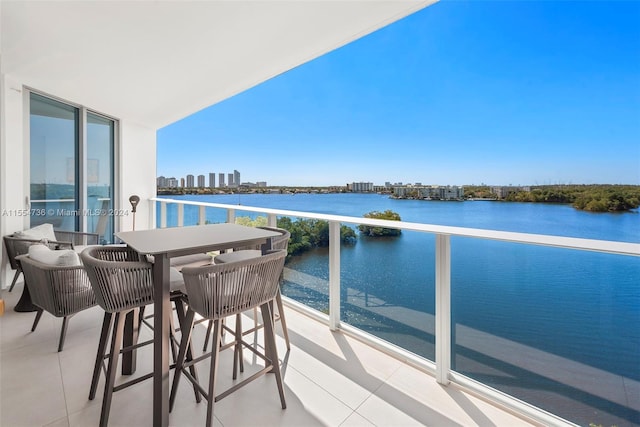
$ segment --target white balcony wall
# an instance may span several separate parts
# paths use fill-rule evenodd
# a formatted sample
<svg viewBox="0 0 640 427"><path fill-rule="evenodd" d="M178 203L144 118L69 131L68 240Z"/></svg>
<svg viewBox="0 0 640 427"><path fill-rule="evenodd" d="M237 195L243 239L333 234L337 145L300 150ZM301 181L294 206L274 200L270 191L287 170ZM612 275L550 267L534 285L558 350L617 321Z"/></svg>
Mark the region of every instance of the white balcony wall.
<svg viewBox="0 0 640 427"><path fill-rule="evenodd" d="M0 235L5 235L24 228L29 219L22 216L15 215L15 211L28 208L25 198L28 196L28 178L24 171L28 162L26 156L27 146L23 142L25 138L25 121L24 96L21 82L2 73L0 79L0 214ZM2 262L0 266L0 287L4 288L10 283L13 273L8 264L4 245L2 245Z"/></svg>
<svg viewBox="0 0 640 427"><path fill-rule="evenodd" d="M135 229L155 228L149 221L152 213L150 210L155 209L155 203L148 200L156 195L156 130L135 124L123 119L120 124L119 165L116 165L116 188L120 190L115 197L119 196L117 207L126 211L128 215L116 215L116 229L121 230L131 230L133 226L133 217L129 200L130 195L138 195L140 199L135 219Z"/></svg>

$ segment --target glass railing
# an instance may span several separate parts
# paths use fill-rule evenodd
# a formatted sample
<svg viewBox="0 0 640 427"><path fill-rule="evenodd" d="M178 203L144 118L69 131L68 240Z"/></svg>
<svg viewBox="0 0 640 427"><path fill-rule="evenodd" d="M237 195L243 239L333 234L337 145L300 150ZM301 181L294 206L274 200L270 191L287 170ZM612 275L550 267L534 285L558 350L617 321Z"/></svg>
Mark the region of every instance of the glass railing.
<svg viewBox="0 0 640 427"><path fill-rule="evenodd" d="M452 381L548 425L570 423L608 427L640 425L640 262L640 244L443 226L221 204L154 198L157 208L153 219L159 228L234 221L238 218L266 217L268 225L275 225L279 217L316 219L329 221L329 247L315 248L286 262L282 291L292 305L325 320L331 328L344 330L433 373L438 381L445 385ZM365 224L402 229L402 239L369 239L360 237L355 245L340 244L339 226Z"/></svg>

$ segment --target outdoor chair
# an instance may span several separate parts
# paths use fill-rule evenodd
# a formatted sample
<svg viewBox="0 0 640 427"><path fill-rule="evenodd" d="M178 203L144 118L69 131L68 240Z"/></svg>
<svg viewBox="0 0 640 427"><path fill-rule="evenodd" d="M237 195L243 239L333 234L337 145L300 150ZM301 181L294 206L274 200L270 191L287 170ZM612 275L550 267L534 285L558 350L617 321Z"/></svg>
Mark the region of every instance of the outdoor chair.
<svg viewBox="0 0 640 427"><path fill-rule="evenodd" d="M27 230L15 232L11 235L4 236L3 238L7 253L8 259L11 269L16 271L8 292L12 291L22 271L20 264L15 257L28 253L29 246L36 244L44 244L48 246L52 249L75 249L79 254L86 246L98 244L98 235L94 233L89 233L70 231L54 230L53 225L46 223Z"/></svg>
<svg viewBox="0 0 640 427"><path fill-rule="evenodd" d="M118 391L152 377L153 373L114 386L119 354L132 351L141 346L153 343L153 339L139 344L133 340L130 346L123 346L125 318L128 313L138 317L140 323L144 323L144 307L154 302L154 287L152 277L152 264L134 250L125 246L95 246L82 251L81 258L96 296L97 303L105 312L90 388L89 399L94 400L99 378L105 360L107 358L106 379L99 426L107 426L113 391ZM180 323L184 317L184 283L179 272L172 268L170 288L172 301L176 306ZM172 347L171 348L175 359L174 333L173 327L170 327ZM107 354L107 346L111 330L110 350ZM194 386L197 401L200 401L200 394ZM193 377L198 378L194 367L190 372ZM191 360L192 353L189 348L186 359Z"/></svg>
<svg viewBox="0 0 640 427"><path fill-rule="evenodd" d="M183 330L170 397L170 409L173 408L180 379L183 374L195 385L207 401L206 425L211 426L213 422L213 411L214 403L268 372L274 372L282 408L286 408L284 392L277 353L272 312L272 304L279 287L279 281L287 252L279 249L262 256L240 261L200 267L187 267L182 270L189 302L189 306ZM265 362L264 368L240 381L221 393L216 393L215 387L220 351L234 347L234 362L233 379L236 380L237 364L241 356L240 347L246 347ZM222 345L221 338L224 318L258 307L261 309L264 325L264 354L242 339L242 332L237 330L232 342ZM213 322L213 340L212 351L201 356L194 361L185 361L189 346L196 314ZM197 380L185 369L208 357L211 357L210 377L207 391L202 387Z"/></svg>
<svg viewBox="0 0 640 427"><path fill-rule="evenodd" d="M262 250L260 246L248 246L246 247L234 248L232 252L227 252L214 257L214 264L218 264L243 260L254 258L262 255ZM271 237L271 250L277 250L282 249L287 250L291 234L288 230L282 228L263 226L257 228L279 232L280 236ZM290 344L281 295L279 286L276 298L276 302L278 309L278 313L274 315L274 321L280 321L283 331L283 335L286 343L287 349L290 349ZM242 332L245 335L252 333L263 327L257 323L258 321L257 310L254 310L253 316L254 320L254 328ZM209 323L202 351L206 351L212 327L212 322ZM239 313L236 320L236 328L241 327L241 319Z"/></svg>
<svg viewBox="0 0 640 427"><path fill-rule="evenodd" d="M58 352L63 350L69 318L75 314L96 305L95 295L91 287L87 276L77 254L71 250L61 250L53 251L44 245L32 245L29 249L28 254L19 255L17 259L22 267L25 278L25 284L29 289L32 303L37 307L36 315L31 331L35 331L44 311L48 312L57 317L62 317L63 321L58 346Z"/></svg>

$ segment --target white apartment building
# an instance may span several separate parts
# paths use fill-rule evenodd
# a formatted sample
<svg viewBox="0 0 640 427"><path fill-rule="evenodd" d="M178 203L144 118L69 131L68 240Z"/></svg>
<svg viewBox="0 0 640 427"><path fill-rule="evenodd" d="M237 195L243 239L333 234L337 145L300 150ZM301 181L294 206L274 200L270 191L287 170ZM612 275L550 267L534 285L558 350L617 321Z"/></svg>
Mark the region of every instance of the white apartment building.
<svg viewBox="0 0 640 427"><path fill-rule="evenodd" d="M394 186L393 196L400 198L411 197L422 199L443 200L461 200L464 196L464 187L454 186L440 186L438 185L428 186L405 185L407 186Z"/></svg>
<svg viewBox="0 0 640 427"><path fill-rule="evenodd" d="M353 182L350 187L351 192L373 192L374 188L373 183L369 182Z"/></svg>

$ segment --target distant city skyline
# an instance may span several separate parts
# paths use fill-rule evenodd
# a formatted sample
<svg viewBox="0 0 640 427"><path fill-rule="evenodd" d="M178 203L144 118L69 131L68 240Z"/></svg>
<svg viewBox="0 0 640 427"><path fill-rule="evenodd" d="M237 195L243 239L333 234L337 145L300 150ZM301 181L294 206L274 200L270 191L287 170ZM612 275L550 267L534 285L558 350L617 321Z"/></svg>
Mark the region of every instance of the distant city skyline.
<svg viewBox="0 0 640 427"><path fill-rule="evenodd" d="M640 25L640 2L566 2L558 1L500 2L442 1L374 33L158 131L158 175L182 177L194 171L205 174L233 164L245 171L246 181L267 181L270 186L335 186L358 181L380 184L389 181L446 185L640 184Z"/></svg>
<svg viewBox="0 0 640 427"><path fill-rule="evenodd" d="M234 169L233 173L227 173L227 178L225 181L225 172L218 173L218 180L216 186L215 172L208 172L208 185L207 182L207 175L201 173L196 176L194 173L189 173L183 176L172 176L158 175L156 179L158 187L176 187L199 188L210 187L208 188L236 187L242 184L240 171Z"/></svg>

